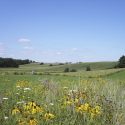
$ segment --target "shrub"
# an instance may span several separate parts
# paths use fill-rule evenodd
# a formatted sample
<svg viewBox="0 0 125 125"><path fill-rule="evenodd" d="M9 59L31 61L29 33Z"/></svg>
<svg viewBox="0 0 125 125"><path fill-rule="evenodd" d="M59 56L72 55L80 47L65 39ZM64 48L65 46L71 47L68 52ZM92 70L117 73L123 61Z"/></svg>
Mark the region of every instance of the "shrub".
<svg viewBox="0 0 125 125"><path fill-rule="evenodd" d="M77 72L77 70L75 69L71 69L70 72Z"/></svg>
<svg viewBox="0 0 125 125"><path fill-rule="evenodd" d="M43 73L41 72L39 73L37 74L39 75L43 75Z"/></svg>
<svg viewBox="0 0 125 125"><path fill-rule="evenodd" d="M87 66L86 69L86 71L91 71L91 70L90 66Z"/></svg>
<svg viewBox="0 0 125 125"><path fill-rule="evenodd" d="M19 73L18 72L14 72L14 75L19 75Z"/></svg>
<svg viewBox="0 0 125 125"><path fill-rule="evenodd" d="M65 72L69 72L69 68L65 68L64 71Z"/></svg>
<svg viewBox="0 0 125 125"><path fill-rule="evenodd" d="M24 75L24 73L22 72L20 72L20 75Z"/></svg>
<svg viewBox="0 0 125 125"><path fill-rule="evenodd" d="M59 63L59 65L64 65L64 63Z"/></svg>
<svg viewBox="0 0 125 125"><path fill-rule="evenodd" d="M41 61L40 65L44 65L43 61L42 63Z"/></svg>
<svg viewBox="0 0 125 125"><path fill-rule="evenodd" d="M51 66L53 66L53 64L48 65Z"/></svg>

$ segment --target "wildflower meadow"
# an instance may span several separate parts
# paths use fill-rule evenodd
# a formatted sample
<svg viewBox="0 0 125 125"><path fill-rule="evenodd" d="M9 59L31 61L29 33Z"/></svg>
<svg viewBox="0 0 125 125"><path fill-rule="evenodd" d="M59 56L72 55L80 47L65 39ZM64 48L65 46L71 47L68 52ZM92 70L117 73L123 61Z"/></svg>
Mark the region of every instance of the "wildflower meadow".
<svg viewBox="0 0 125 125"><path fill-rule="evenodd" d="M125 94L124 89L125 85L124 81L116 80L112 80L107 77L101 77L99 76L91 78L80 77L76 76L77 77L66 75L68 76L48 75L12 75L1 74L0 83L1 87L0 100L0 110L1 108L0 117L0 121L1 125L125 125Z"/></svg>

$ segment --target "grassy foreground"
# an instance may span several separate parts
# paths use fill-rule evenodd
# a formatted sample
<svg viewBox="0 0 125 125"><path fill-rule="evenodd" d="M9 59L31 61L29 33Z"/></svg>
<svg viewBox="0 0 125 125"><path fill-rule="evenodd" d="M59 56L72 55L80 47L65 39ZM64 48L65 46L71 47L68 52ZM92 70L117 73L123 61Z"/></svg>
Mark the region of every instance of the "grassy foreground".
<svg viewBox="0 0 125 125"><path fill-rule="evenodd" d="M125 71L120 69L105 70L85 72L86 71L81 71L74 73L60 73L58 74L52 73L48 75L37 74L35 75L27 74L27 73L19 75L15 74L11 71L6 69L6 72L4 69L0 74L0 123L3 125L63 125L125 125L125 84L124 79ZM27 72L27 70L23 70L23 72Z"/></svg>

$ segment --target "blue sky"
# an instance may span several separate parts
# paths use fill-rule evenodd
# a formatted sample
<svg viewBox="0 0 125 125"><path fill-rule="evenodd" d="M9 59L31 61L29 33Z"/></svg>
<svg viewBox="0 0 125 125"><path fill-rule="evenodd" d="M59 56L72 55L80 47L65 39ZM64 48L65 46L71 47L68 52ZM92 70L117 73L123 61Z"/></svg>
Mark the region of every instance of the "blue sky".
<svg viewBox="0 0 125 125"><path fill-rule="evenodd" d="M84 61L82 62L105 61L111 61L118 60L121 55L125 54L125 0L0 0L0 57L9 57L23 59L27 59L27 58L38 61L49 62L64 62L68 61L75 62Z"/></svg>

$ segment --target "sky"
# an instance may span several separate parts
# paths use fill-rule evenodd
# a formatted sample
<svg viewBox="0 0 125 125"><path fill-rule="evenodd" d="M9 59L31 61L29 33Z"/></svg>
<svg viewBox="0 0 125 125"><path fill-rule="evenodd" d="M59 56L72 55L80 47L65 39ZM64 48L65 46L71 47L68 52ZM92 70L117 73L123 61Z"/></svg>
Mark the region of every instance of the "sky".
<svg viewBox="0 0 125 125"><path fill-rule="evenodd" d="M0 0L0 57L6 57L20 59L30 59L35 61L44 62L84 62L107 61L115 61L119 59L119 57L125 54L125 0Z"/></svg>

